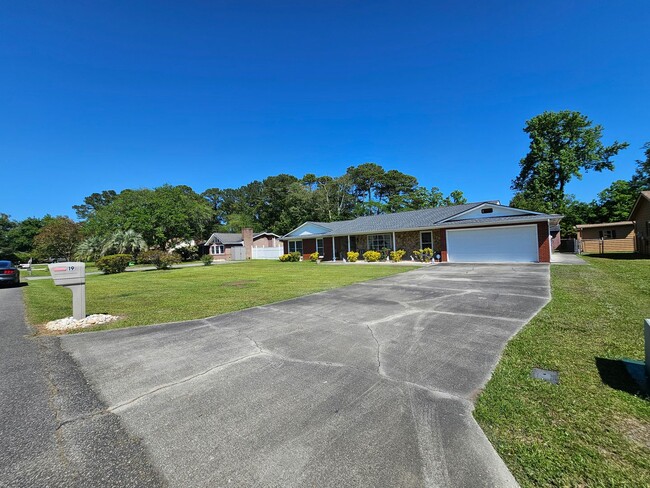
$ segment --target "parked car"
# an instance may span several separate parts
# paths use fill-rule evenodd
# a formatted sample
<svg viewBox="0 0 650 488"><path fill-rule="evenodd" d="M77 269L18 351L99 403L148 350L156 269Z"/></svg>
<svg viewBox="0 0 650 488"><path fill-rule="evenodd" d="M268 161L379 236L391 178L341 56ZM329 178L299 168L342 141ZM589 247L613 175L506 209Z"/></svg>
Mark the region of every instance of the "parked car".
<svg viewBox="0 0 650 488"><path fill-rule="evenodd" d="M19 285L20 281L20 274L18 269L13 265L11 261L0 260L0 284L8 284Z"/></svg>

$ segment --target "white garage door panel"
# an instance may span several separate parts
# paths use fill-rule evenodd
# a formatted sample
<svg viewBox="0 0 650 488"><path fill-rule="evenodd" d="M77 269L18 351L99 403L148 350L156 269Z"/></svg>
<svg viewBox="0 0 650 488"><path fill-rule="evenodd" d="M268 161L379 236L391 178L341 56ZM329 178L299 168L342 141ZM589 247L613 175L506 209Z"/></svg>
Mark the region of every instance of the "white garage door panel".
<svg viewBox="0 0 650 488"><path fill-rule="evenodd" d="M537 229L536 225L525 225L523 226L495 227L471 229L447 230L448 262L538 262Z"/></svg>

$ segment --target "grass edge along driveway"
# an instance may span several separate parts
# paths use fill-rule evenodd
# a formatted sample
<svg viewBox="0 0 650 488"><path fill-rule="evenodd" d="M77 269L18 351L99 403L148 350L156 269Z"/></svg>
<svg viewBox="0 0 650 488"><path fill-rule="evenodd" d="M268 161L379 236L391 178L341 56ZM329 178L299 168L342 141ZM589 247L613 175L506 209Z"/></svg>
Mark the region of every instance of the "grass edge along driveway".
<svg viewBox="0 0 650 488"><path fill-rule="evenodd" d="M638 395L632 382L625 382L616 360L623 358L643 360L643 319L650 316L650 259L630 259L621 256L617 259L587 257L590 266L551 266L552 300L508 345L491 379L478 400L474 415L490 440L522 486L650 486L650 401ZM560 371L560 384L556 385L529 378L533 366ZM620 382L617 389L604 383L598 368L611 378L607 383Z"/></svg>
<svg viewBox="0 0 650 488"><path fill-rule="evenodd" d="M124 319L99 327L83 329L83 331L100 330L198 319L280 301L412 270L418 267L403 265L322 265L310 262L284 263L277 261L249 261L233 264L146 271L108 275L88 275L86 284L87 314L106 313L120 316ZM48 321L71 316L71 291L55 286L51 280L30 281L24 292L28 322L34 325L44 324Z"/></svg>

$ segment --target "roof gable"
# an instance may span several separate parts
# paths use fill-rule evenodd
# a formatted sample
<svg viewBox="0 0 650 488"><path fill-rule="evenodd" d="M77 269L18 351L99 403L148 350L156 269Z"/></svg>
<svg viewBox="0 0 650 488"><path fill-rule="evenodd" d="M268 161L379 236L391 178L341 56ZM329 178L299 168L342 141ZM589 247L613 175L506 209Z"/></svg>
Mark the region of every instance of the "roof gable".
<svg viewBox="0 0 650 488"><path fill-rule="evenodd" d="M313 222L306 222L303 224L284 236L285 238L296 237L302 237L314 235L319 235L326 234L332 231L331 226L328 224L327 228L324 224Z"/></svg>
<svg viewBox="0 0 650 488"><path fill-rule="evenodd" d="M630 213L628 220L632 221L637 219L634 218L635 213L640 209L643 204L647 205L650 204L650 191L641 191Z"/></svg>
<svg viewBox="0 0 650 488"><path fill-rule="evenodd" d="M501 205L489 202L486 202L466 211L441 221L440 223L447 222L465 220L473 220L486 218L509 217L532 215L543 215L538 212L529 211Z"/></svg>

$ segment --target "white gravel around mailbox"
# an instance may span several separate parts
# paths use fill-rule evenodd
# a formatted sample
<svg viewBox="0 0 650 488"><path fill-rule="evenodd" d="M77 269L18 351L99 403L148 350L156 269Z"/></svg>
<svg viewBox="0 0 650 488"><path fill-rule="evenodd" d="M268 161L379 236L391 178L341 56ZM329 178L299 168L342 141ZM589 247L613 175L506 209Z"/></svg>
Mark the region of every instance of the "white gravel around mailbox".
<svg viewBox="0 0 650 488"><path fill-rule="evenodd" d="M46 325L47 330L58 331L68 330L91 327L104 324L118 320L121 317L107 314L92 314L80 320L76 320L72 317L64 318L48 322Z"/></svg>

